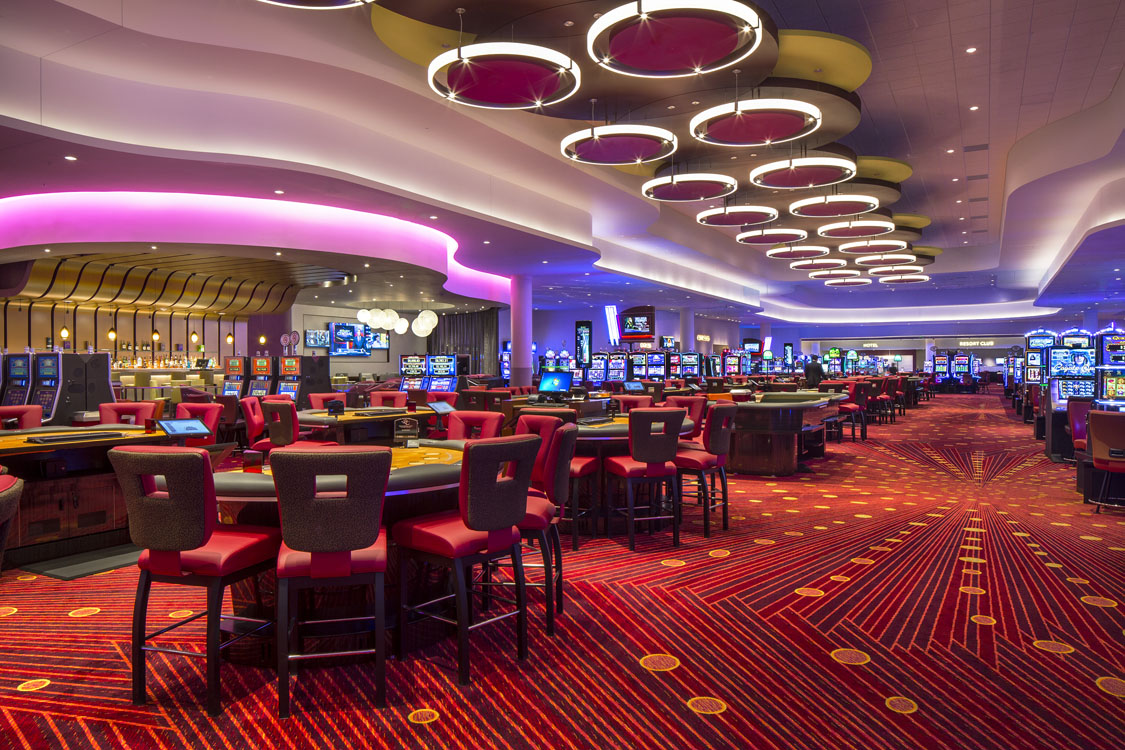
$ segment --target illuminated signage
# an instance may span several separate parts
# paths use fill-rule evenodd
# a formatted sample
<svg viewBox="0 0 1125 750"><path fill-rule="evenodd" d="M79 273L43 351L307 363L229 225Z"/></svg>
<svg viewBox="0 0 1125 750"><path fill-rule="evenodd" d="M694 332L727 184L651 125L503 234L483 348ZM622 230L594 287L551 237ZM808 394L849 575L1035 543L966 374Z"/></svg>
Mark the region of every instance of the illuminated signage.
<svg viewBox="0 0 1125 750"><path fill-rule="evenodd" d="M876 342L865 342L862 346L869 349L875 349L879 348L879 344Z"/></svg>
<svg viewBox="0 0 1125 750"><path fill-rule="evenodd" d="M958 342L958 347L990 347L995 346L995 340L962 340Z"/></svg>
<svg viewBox="0 0 1125 750"><path fill-rule="evenodd" d="M617 305L606 305L604 309L607 323L609 342L611 346L617 346L620 342L620 331L618 321Z"/></svg>
<svg viewBox="0 0 1125 750"><path fill-rule="evenodd" d="M695 338L697 342L709 343L711 340L711 336L707 334L697 334Z"/></svg>

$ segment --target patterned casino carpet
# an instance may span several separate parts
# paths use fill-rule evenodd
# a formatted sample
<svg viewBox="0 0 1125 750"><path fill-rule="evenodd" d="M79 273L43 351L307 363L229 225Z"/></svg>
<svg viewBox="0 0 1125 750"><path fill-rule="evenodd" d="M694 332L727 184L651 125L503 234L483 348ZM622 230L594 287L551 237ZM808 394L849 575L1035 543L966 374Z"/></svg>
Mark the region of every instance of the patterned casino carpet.
<svg viewBox="0 0 1125 750"><path fill-rule="evenodd" d="M124 569L69 583L8 571L0 584L0 747L329 747L742 748L1121 748L1125 740L1125 512L1092 514L1073 491L1074 468L1046 461L1029 428L1013 418L997 396L949 396L925 404L894 426L874 426L870 442L830 445L830 458L812 463L815 473L780 479L736 479L732 530L705 541L690 523L684 546L674 550L667 535L643 537L634 555L618 539L589 542L567 557L569 603L556 638L543 636L536 608L531 661L517 668L507 626L474 634L474 686L462 690L455 685L452 642L444 641L401 663L390 663L390 707L376 712L365 702L369 681L364 665L310 669L294 689L297 715L279 724L271 672L243 666L224 667L227 714L211 722L201 708L201 662L150 656L149 706L134 708L128 698L128 626L136 574ZM156 590L150 612L151 626L202 606L202 597ZM166 643L200 648L200 627Z"/></svg>

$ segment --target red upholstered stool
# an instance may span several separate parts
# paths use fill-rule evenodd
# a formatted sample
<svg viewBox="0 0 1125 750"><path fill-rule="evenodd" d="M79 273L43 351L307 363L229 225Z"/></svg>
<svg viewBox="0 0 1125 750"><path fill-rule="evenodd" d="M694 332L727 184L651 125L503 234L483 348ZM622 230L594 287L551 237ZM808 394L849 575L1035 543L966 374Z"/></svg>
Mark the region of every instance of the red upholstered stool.
<svg viewBox="0 0 1125 750"><path fill-rule="evenodd" d="M317 409L325 409L328 402L334 401L338 401L346 405L347 399L346 394L339 392L332 392L330 393L312 393L308 394L310 408Z"/></svg>
<svg viewBox="0 0 1125 750"><path fill-rule="evenodd" d="M176 418L199 418L212 433L211 437L188 439L184 443L190 447L195 447L215 444L220 419L224 410L223 404L214 403L194 403L182 402L176 406Z"/></svg>
<svg viewBox="0 0 1125 750"><path fill-rule="evenodd" d="M16 514L23 487L23 481L9 474L0 474L0 569L2 569L3 558L10 526Z"/></svg>
<svg viewBox="0 0 1125 750"><path fill-rule="evenodd" d="M547 457L555 431L564 425L563 420L556 416L521 413L517 421L513 434L538 434L543 441L536 457L532 475L532 487L538 490L545 490Z"/></svg>
<svg viewBox="0 0 1125 750"><path fill-rule="evenodd" d="M132 651L132 702L138 706L146 702L145 673L145 653L151 651L206 658L208 712L214 716L222 712L220 680L220 651L243 636L222 643L220 627L225 587L275 566L281 532L276 528L217 524L218 510L209 455L204 448L152 446L126 446L108 451L126 504L131 541L143 550L138 561L140 572L133 616ZM147 604L152 582L202 587L207 591L206 610L146 636ZM147 640L206 615L206 654L199 654L145 645ZM168 491L157 492L155 476L164 476ZM255 620L259 627L245 635L261 631L273 623Z"/></svg>
<svg viewBox="0 0 1125 750"><path fill-rule="evenodd" d="M670 408L683 408L687 410L687 419L691 420L694 426L692 432L687 435L687 440L696 440L703 432L704 418L709 402L705 396L670 396L663 402L662 406Z"/></svg>
<svg viewBox="0 0 1125 750"><path fill-rule="evenodd" d="M463 686L470 683L469 630L516 615L518 659L527 658L527 610L519 524L525 520L532 468L541 443L539 436L523 435L467 441L463 454L458 510L425 515L397 522L391 530L398 552L400 602L397 650L400 659L404 657L404 635L413 613L456 625L458 634L458 679ZM472 568L505 557L511 558L516 609L481 622L473 623ZM416 560L451 569L452 594L418 605L410 605L409 562ZM456 621L433 610L433 606L450 599L456 602Z"/></svg>
<svg viewBox="0 0 1125 750"><path fill-rule="evenodd" d="M239 401L246 429L247 445L251 450L260 451L269 451L273 446L269 439L262 437L265 431L266 424L260 400L254 396L248 396Z"/></svg>
<svg viewBox="0 0 1125 750"><path fill-rule="evenodd" d="M653 398L649 395L615 395L610 397L617 405L619 413L626 414L636 408L651 408L653 403Z"/></svg>
<svg viewBox="0 0 1125 750"><path fill-rule="evenodd" d="M380 406L398 408L406 408L409 394L405 391L371 391L368 393L369 399L369 405L375 407Z"/></svg>
<svg viewBox="0 0 1125 750"><path fill-rule="evenodd" d="M152 402L121 402L99 404L99 424L123 424L123 418L127 416L133 418L133 425L144 425L146 420L154 418L155 406Z"/></svg>
<svg viewBox="0 0 1125 750"><path fill-rule="evenodd" d="M485 439L499 436L503 422L503 414L499 412L477 411L457 411L449 414L448 439L453 440Z"/></svg>
<svg viewBox="0 0 1125 750"><path fill-rule="evenodd" d="M679 490L682 499L684 476L691 476L697 480L696 496L703 506L704 522L704 537L710 537L710 521L712 512L721 506L723 515L722 530L729 530L729 499L725 465L729 452L734 419L738 409L737 404L716 402L709 411L699 449L679 449L673 461L676 467ZM716 477L721 488L721 500L716 501Z"/></svg>
<svg viewBox="0 0 1125 750"><path fill-rule="evenodd" d="M386 535L381 528L381 517L391 465L391 450L384 447L360 446L317 448L279 447L270 456L278 500L283 540L277 560L277 604L278 710L280 718L290 715L289 667L292 660L347 654L376 654L376 706L385 706L385 627L384 578L387 562ZM292 647L300 642L299 627L319 620L300 617L298 592L306 587L372 586L374 606L373 616L332 619L333 623L373 621L374 648L315 654L293 654ZM342 475L347 477L346 493L317 493L317 476Z"/></svg>
<svg viewBox="0 0 1125 750"><path fill-rule="evenodd" d="M310 447L333 446L338 445L335 441L302 439L308 436L299 432L298 416L295 403L288 399L284 402L276 401L264 401L261 405L264 420L269 430L269 445L266 450L287 446Z"/></svg>
<svg viewBox="0 0 1125 750"><path fill-rule="evenodd" d="M625 488L626 506L611 509L627 517L629 550L635 550L635 527L637 521L672 520L673 546L679 546L680 499L676 467L673 461L676 455L681 427L687 410L666 408L634 408L629 413L629 455L606 458L603 466L609 476L618 478ZM649 494L647 505L636 506L636 490L639 486L646 488ZM672 501L671 511L662 511L665 488ZM649 515L636 516L638 508Z"/></svg>
<svg viewBox="0 0 1125 750"><path fill-rule="evenodd" d="M427 426L426 437L433 439L445 439L449 434L440 414L434 414L425 418L425 422ZM459 397L458 392L448 392L432 391L426 393L426 400L427 404L438 402L443 402L456 409Z"/></svg>
<svg viewBox="0 0 1125 750"><path fill-rule="evenodd" d="M1110 479L1113 474L1125 474L1125 412L1113 412L1092 410L1088 413L1087 436L1087 449L1095 469L1105 472L1099 496L1096 502L1099 514L1102 506L1121 507L1125 506L1125 499L1121 502L1110 502Z"/></svg>
<svg viewBox="0 0 1125 750"><path fill-rule="evenodd" d="M1078 452L1085 452L1087 448L1087 417L1093 406L1093 398L1086 398L1070 397L1067 402L1067 424L1070 434L1074 450Z"/></svg>
<svg viewBox="0 0 1125 750"><path fill-rule="evenodd" d="M0 406L0 426L6 421L13 419L18 420L14 429L28 429L42 426L42 418L43 408L40 404L27 405Z"/></svg>

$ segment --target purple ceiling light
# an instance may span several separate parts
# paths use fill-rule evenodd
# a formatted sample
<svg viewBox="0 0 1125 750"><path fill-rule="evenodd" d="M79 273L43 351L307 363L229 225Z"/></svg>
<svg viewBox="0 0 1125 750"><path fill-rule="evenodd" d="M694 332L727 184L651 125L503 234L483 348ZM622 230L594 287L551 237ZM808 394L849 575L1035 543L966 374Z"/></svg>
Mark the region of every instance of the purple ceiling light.
<svg viewBox="0 0 1125 750"><path fill-rule="evenodd" d="M796 216L820 218L831 217L839 217L864 213L877 209L880 205L879 199L872 196L856 194L834 194L803 199L790 203L789 212Z"/></svg>
<svg viewBox="0 0 1125 750"><path fill-rule="evenodd" d="M839 183L851 179L856 174L856 164L854 160L838 156L809 156L797 157L768 163L755 168L750 173L750 182L760 187L780 189L799 189L821 187Z"/></svg>
<svg viewBox="0 0 1125 750"><path fill-rule="evenodd" d="M779 213L776 209L764 206L748 205L729 205L721 207L707 209L697 214L696 219L698 223L710 226L746 226L767 223L778 218Z"/></svg>
<svg viewBox="0 0 1125 750"><path fill-rule="evenodd" d="M432 60L428 68L428 83L435 93L456 103L487 109L539 109L563 101L576 93L581 83L581 70L568 56L547 47L513 42L487 42L461 46L443 53Z"/></svg>
<svg viewBox="0 0 1125 750"><path fill-rule="evenodd" d="M882 219L855 219L847 221L836 222L820 226L817 231L820 236L830 238L853 238L877 236L895 231L895 225L893 221Z"/></svg>
<svg viewBox="0 0 1125 750"><path fill-rule="evenodd" d="M684 173L655 178L646 182L642 187L642 194L651 199L670 202L687 202L719 198L734 193L738 186L737 180L726 175L706 173Z"/></svg>
<svg viewBox="0 0 1125 750"><path fill-rule="evenodd" d="M738 234L735 239L742 244L757 245L772 245L804 241L808 236L808 232L802 229L775 227L762 229L745 231Z"/></svg>
<svg viewBox="0 0 1125 750"><path fill-rule="evenodd" d="M760 147L796 140L806 136L817 130L822 122L821 110L812 104L792 99L750 99L718 105L702 111L693 117L689 126L692 137L707 144L731 147Z"/></svg>
<svg viewBox="0 0 1125 750"><path fill-rule="evenodd" d="M638 164L664 159L677 151L678 141L674 133L666 129L644 125L614 124L590 127L570 134L562 140L560 148L563 155L571 160L594 165L615 165Z"/></svg>

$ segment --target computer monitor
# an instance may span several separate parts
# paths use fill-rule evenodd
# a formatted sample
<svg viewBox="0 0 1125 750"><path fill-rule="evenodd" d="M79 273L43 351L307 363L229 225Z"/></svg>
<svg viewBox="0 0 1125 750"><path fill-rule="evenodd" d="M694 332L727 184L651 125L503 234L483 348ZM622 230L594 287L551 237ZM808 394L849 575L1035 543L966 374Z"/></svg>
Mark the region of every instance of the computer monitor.
<svg viewBox="0 0 1125 750"><path fill-rule="evenodd" d="M456 410L454 406L444 401L436 401L427 404L428 408L440 416L446 415Z"/></svg>
<svg viewBox="0 0 1125 750"><path fill-rule="evenodd" d="M643 383L639 381L627 381L622 384L625 392L645 392L645 387Z"/></svg>
<svg viewBox="0 0 1125 750"><path fill-rule="evenodd" d="M538 393L565 393L570 391L573 377L571 372L567 371L549 372L542 375L538 388Z"/></svg>
<svg viewBox="0 0 1125 750"><path fill-rule="evenodd" d="M157 424L169 437L180 438L203 438L213 436L211 431L199 418L182 418L178 419L157 420Z"/></svg>

